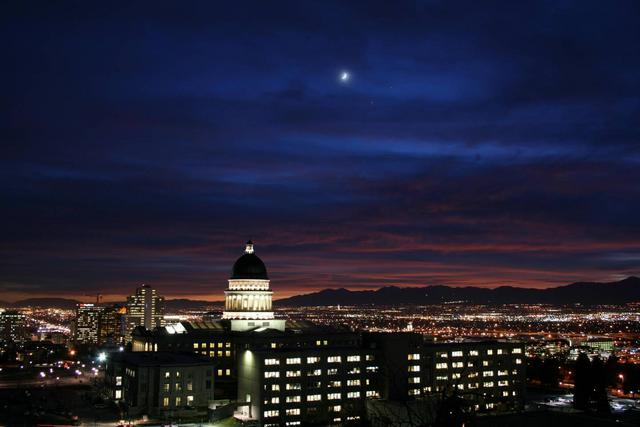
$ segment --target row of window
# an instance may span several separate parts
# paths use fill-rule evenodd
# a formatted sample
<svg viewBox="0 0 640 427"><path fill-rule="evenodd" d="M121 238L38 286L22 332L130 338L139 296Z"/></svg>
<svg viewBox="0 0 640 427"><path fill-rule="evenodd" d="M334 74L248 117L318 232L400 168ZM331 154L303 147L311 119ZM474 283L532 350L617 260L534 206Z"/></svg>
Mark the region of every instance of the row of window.
<svg viewBox="0 0 640 427"><path fill-rule="evenodd" d="M509 353L507 349L488 349L484 351L486 355L495 355L493 354L501 355ZM464 352L460 350L455 351L451 351L450 354L452 358L459 357L463 357ZM448 358L450 353L446 352L437 352L435 357L442 358ZM479 350L468 350L468 356L479 356L480 352ZM518 347L511 350L511 354L522 354L523 349ZM420 360L418 359L408 359L411 360Z"/></svg>
<svg viewBox="0 0 640 427"><path fill-rule="evenodd" d="M302 363L303 358L298 357L285 358L285 364L290 365L294 365ZM341 363L343 360L343 356L326 356L326 363ZM280 359L274 358L264 359L264 365L269 366L280 365ZM306 358L306 363L311 364L320 363L322 357L316 356L310 356ZM348 362L361 362L361 355L349 355L344 359ZM366 355L365 360L369 361L373 360L373 355Z"/></svg>
<svg viewBox="0 0 640 427"><path fill-rule="evenodd" d="M199 352L204 356L208 356L212 358L217 356L218 357L231 357L231 353L230 349L225 351L215 351L208 351L210 352L204 351Z"/></svg>
<svg viewBox="0 0 640 427"><path fill-rule="evenodd" d="M192 406L194 402L194 396L189 394L186 398L186 406ZM183 405L183 401L181 396L177 396L174 400L175 404L174 407L179 407ZM171 401L170 397L164 397L163 400L163 407L166 407L165 408L170 406Z"/></svg>
<svg viewBox="0 0 640 427"><path fill-rule="evenodd" d="M264 371L264 378L280 378L280 371ZM289 371L285 371L284 374L285 377L299 377L302 375L302 371L298 370L293 370ZM309 377L322 376L322 369L314 369L306 372L306 375ZM353 367L346 372L349 375L361 374L361 369L358 367ZM339 373L338 368L330 368L325 371L327 376L337 375ZM366 368L366 372L373 373L378 371L378 366L370 366ZM419 366L417 370L419 372Z"/></svg>
<svg viewBox="0 0 640 427"><path fill-rule="evenodd" d="M264 418L272 418L281 416L281 411L276 409L274 410L266 410L262 413ZM301 414L301 408L290 408L283 411L283 415L290 416L297 416ZM342 405L331 405L326 409L331 413L337 413L342 411ZM286 423L286 425L300 425L298 421L291 421ZM356 420L360 418L356 416L347 418L350 420ZM313 410L318 408L307 408L307 414ZM335 418L334 421L338 423L341 419L339 418ZM265 424L266 427L272 424Z"/></svg>
<svg viewBox="0 0 640 427"><path fill-rule="evenodd" d="M208 348L213 349L217 347L218 349L225 348L231 348L231 343L229 342L220 342L216 343L212 342L209 343L205 342L200 343L194 342L193 344L193 348L196 349L204 349Z"/></svg>

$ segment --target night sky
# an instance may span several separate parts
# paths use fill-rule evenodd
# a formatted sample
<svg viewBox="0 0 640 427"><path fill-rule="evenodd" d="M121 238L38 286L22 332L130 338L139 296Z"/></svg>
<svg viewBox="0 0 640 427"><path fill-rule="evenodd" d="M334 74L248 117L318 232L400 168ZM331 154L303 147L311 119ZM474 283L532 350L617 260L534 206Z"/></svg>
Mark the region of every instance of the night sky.
<svg viewBox="0 0 640 427"><path fill-rule="evenodd" d="M98 292L116 300L144 282L170 297L221 299L232 264L250 237L268 268L277 297L329 287L361 289L392 285L554 286L580 280L610 281L640 272L640 1L571 1L527 2L257 2L4 2L0 12L2 107L0 134L0 300L34 296L80 297Z"/></svg>

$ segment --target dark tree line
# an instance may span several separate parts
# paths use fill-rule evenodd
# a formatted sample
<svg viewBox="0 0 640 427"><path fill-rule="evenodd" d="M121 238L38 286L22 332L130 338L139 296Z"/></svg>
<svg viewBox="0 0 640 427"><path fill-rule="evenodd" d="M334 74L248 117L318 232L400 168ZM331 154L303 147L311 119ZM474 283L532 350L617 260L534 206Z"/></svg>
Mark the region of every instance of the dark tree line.
<svg viewBox="0 0 640 427"><path fill-rule="evenodd" d="M590 411L602 414L610 414L611 412L607 394L607 386L610 381L610 375L607 374L607 368L601 358L597 356L590 360L586 353L581 353L577 358L574 370L574 393L573 404L574 408L586 411Z"/></svg>

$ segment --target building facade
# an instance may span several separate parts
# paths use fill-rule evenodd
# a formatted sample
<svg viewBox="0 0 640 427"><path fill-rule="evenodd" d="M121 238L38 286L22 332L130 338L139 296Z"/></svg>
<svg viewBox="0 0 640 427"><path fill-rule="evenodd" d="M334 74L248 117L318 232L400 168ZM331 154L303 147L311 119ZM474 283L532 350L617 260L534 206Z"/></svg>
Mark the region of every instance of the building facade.
<svg viewBox="0 0 640 427"><path fill-rule="evenodd" d="M6 342L22 342L26 340L26 316L18 311L12 310L0 311L0 339Z"/></svg>
<svg viewBox="0 0 640 427"><path fill-rule="evenodd" d="M74 340L76 344L83 345L98 345L100 315L103 309L104 308L91 303L82 303L76 305L76 316L74 324Z"/></svg>
<svg viewBox="0 0 640 427"><path fill-rule="evenodd" d="M130 342L131 332L137 327L142 327L148 330L164 326L164 314L165 310L164 303L164 298L158 295L156 289L143 285L135 290L135 294L127 297L126 332L125 340Z"/></svg>
<svg viewBox="0 0 640 427"><path fill-rule="evenodd" d="M170 352L131 352L127 353L114 353L106 363L105 381L107 392L112 399L125 407L128 416L150 415L167 417L191 414L195 412L206 413L209 403L213 398L214 383L213 364L209 358L193 354Z"/></svg>

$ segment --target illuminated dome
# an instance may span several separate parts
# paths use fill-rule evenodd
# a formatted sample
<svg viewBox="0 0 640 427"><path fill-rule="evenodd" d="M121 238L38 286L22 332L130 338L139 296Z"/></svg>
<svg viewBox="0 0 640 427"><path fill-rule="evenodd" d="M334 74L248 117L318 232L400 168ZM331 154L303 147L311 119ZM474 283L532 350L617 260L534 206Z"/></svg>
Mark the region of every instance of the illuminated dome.
<svg viewBox="0 0 640 427"><path fill-rule="evenodd" d="M266 267L262 260L254 253L252 240L247 242L245 252L233 265L232 272L230 279L251 279L268 280L268 277Z"/></svg>

